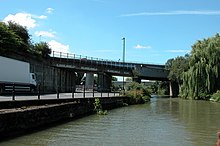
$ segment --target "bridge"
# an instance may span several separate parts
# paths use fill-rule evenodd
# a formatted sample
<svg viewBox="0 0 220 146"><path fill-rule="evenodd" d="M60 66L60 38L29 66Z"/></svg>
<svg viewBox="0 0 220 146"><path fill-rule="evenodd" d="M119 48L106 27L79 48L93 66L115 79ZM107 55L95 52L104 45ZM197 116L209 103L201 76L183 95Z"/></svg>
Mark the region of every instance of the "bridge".
<svg viewBox="0 0 220 146"><path fill-rule="evenodd" d="M88 72L100 73L101 72L109 73L116 76L126 76L133 77L135 73L143 79L163 80L167 80L167 70L165 70L165 65L148 64L142 63L135 63L115 61L110 60L106 60L98 58L91 57L73 54L58 52L53 51L51 58L51 62L52 62L54 66L62 68L68 68L73 69L77 71Z"/></svg>
<svg viewBox="0 0 220 146"><path fill-rule="evenodd" d="M118 61L106 60L98 58L91 57L73 54L53 51L50 58L51 66L56 67L54 68L67 69L76 72L86 73L86 85L88 86L92 86L94 78L93 74L97 74L98 76L98 84L99 89L105 91L109 91L110 89L111 84L112 76L119 76L132 77L134 81L141 82L141 79L154 80L158 80L163 81L168 80L168 72L165 68L165 65L148 64L140 63L122 62Z"/></svg>

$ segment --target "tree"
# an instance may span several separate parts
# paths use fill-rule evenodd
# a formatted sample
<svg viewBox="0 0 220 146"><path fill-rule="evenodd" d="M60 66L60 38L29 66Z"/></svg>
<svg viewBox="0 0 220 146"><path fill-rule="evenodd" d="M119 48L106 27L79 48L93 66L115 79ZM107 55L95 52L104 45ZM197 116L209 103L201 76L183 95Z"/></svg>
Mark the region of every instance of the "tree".
<svg viewBox="0 0 220 146"><path fill-rule="evenodd" d="M183 75L183 84L181 88L181 93L183 97L188 98L199 99L203 99L217 91L220 87L220 80L219 76L220 72L220 37L217 33L214 37L198 41L192 47L191 55L189 57L189 68Z"/></svg>
<svg viewBox="0 0 220 146"><path fill-rule="evenodd" d="M173 65L174 58L167 60L167 62L165 64L165 69L170 70L172 67L172 63Z"/></svg>
<svg viewBox="0 0 220 146"><path fill-rule="evenodd" d="M36 54L41 56L43 58L48 58L51 53L51 50L49 46L46 42L39 42L41 43L36 43L34 46L34 50Z"/></svg>
<svg viewBox="0 0 220 146"><path fill-rule="evenodd" d="M0 22L0 52L3 53L15 52L20 48L22 47L22 41L20 37L11 30L9 29L8 24L7 26L4 22Z"/></svg>
<svg viewBox="0 0 220 146"><path fill-rule="evenodd" d="M8 23L8 28L16 34L21 40L22 45L23 45L21 49L24 51L27 51L29 48L30 40L30 36L26 27L24 27L17 23L10 21Z"/></svg>
<svg viewBox="0 0 220 146"><path fill-rule="evenodd" d="M166 69L170 70L169 71L169 73L168 78L172 81L177 82L179 85L182 81L182 78L183 72L187 71L189 67L189 63L188 58L187 56L183 57L184 56L179 56L174 59L169 59L165 65Z"/></svg>
<svg viewBox="0 0 220 146"><path fill-rule="evenodd" d="M172 88L175 89L175 93L179 94L179 90L182 83L183 78L182 80L183 73L189 69L189 58L188 60L189 56L187 55L184 56L186 57L180 56L179 56L174 59L170 59L166 62L165 67L165 68L169 70L169 73L168 77L170 81L171 81L173 85L178 85L174 87L176 88Z"/></svg>

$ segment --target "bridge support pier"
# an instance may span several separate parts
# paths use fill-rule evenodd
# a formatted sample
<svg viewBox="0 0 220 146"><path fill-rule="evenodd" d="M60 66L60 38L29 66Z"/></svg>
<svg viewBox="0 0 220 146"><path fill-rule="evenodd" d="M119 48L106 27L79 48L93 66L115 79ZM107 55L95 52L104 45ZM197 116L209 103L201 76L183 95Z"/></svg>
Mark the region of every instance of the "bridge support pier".
<svg viewBox="0 0 220 146"><path fill-rule="evenodd" d="M173 97L177 97L179 93L179 88L178 83L170 81L169 84L170 92L170 96Z"/></svg>
<svg viewBox="0 0 220 146"><path fill-rule="evenodd" d="M101 92L107 92L111 91L112 77L112 75L105 73L99 73L98 76L98 91Z"/></svg>
<svg viewBox="0 0 220 146"><path fill-rule="evenodd" d="M92 73L86 73L85 86L86 89L92 89L94 84L94 74Z"/></svg>
<svg viewBox="0 0 220 146"><path fill-rule="evenodd" d="M132 78L133 82L141 83L141 78L139 77L134 77Z"/></svg>
<svg viewBox="0 0 220 146"><path fill-rule="evenodd" d="M59 89L59 92L75 92L75 88L76 84L75 85L76 76L75 72L67 69L57 69L54 74L55 75L54 78L54 82L56 86L54 86L55 90Z"/></svg>

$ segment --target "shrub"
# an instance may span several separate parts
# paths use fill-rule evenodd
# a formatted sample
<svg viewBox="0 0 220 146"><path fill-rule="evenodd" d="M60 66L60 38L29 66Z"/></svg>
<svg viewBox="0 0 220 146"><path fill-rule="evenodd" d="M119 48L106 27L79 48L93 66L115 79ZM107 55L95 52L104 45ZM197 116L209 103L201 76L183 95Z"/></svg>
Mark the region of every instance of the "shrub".
<svg viewBox="0 0 220 146"><path fill-rule="evenodd" d="M142 84L140 84L136 82L132 82L128 84L127 87L127 91L125 93L126 96L130 97L130 100L131 104L140 103L144 103L149 101L150 99L150 92L148 88Z"/></svg>
<svg viewBox="0 0 220 146"><path fill-rule="evenodd" d="M212 95L210 99L211 101L220 102L220 90L217 91L217 92Z"/></svg>
<svg viewBox="0 0 220 146"><path fill-rule="evenodd" d="M93 103L94 105L94 112L95 110L97 114L100 115L107 115L107 110L103 110L102 107L101 103L99 99L100 98L95 98L95 102Z"/></svg>

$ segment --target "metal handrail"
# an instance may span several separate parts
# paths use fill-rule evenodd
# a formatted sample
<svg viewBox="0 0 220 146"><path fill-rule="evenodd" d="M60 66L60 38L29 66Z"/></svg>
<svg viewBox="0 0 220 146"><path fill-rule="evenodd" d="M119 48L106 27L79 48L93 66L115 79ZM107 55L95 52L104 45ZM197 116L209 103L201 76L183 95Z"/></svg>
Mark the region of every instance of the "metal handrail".
<svg viewBox="0 0 220 146"><path fill-rule="evenodd" d="M87 56L75 54L62 52L53 51L51 55L51 57L63 58L70 59L76 59L86 61L84 60L91 61L97 61L108 62L112 64L114 64L114 66L117 66L117 64L123 64L123 63L122 61L118 61L106 59L99 58ZM146 63L135 61L128 61L124 63L124 65L128 67L130 66L131 67L136 67L134 66L141 64L139 65L144 64L149 64L149 65L153 63ZM165 65L163 64L154 64L157 65Z"/></svg>
<svg viewBox="0 0 220 146"><path fill-rule="evenodd" d="M70 59L78 60L82 61L86 61L89 62L87 61L96 62L94 63L102 65L107 66L112 65L110 66L122 67L133 68L137 65L130 63L124 63L119 61L107 60L106 58L106 60L99 58L90 57L81 55L68 53L60 52L53 51L51 57L57 58Z"/></svg>

